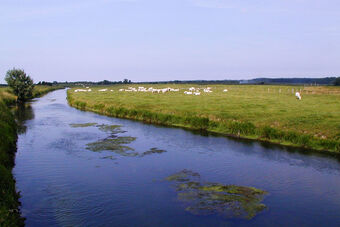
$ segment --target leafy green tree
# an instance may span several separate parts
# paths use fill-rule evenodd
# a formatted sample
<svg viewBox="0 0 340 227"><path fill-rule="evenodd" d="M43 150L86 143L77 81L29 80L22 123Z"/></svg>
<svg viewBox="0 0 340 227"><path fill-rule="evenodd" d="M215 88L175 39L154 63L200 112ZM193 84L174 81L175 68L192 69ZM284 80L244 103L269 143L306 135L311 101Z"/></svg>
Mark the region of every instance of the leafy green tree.
<svg viewBox="0 0 340 227"><path fill-rule="evenodd" d="M33 88L34 88L33 80L28 76L26 74L23 70L14 68L10 70L7 71L5 79L7 83L17 97L17 101L19 102L23 102L32 97Z"/></svg>
<svg viewBox="0 0 340 227"><path fill-rule="evenodd" d="M340 77L337 77L334 83L335 86L340 86Z"/></svg>

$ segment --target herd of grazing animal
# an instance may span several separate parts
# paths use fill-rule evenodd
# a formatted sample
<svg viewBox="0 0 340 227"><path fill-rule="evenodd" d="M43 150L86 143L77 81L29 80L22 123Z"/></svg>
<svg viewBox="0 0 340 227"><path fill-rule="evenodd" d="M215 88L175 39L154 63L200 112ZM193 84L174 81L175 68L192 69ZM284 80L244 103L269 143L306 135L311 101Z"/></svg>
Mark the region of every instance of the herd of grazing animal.
<svg viewBox="0 0 340 227"><path fill-rule="evenodd" d="M147 88L143 87L138 87L138 89L134 87L129 87L126 89L122 88L117 91L122 92L140 92L161 93L174 92L178 92L181 90L178 88L169 88L171 87L163 88L155 88L151 87ZM188 91L184 91L184 94L189 95L193 95L197 96L201 95L201 92L208 93L212 93L211 87L203 88L199 88L191 87L187 89L189 90ZM91 92L92 90L91 88L87 87L85 88L87 89L77 89L73 91L75 92ZM298 100L302 100L302 97L300 92L295 92L295 96ZM98 90L100 92L107 92L108 90L109 89L106 88ZM228 89L224 89L223 92L228 92ZM111 89L110 92L111 92L115 91Z"/></svg>

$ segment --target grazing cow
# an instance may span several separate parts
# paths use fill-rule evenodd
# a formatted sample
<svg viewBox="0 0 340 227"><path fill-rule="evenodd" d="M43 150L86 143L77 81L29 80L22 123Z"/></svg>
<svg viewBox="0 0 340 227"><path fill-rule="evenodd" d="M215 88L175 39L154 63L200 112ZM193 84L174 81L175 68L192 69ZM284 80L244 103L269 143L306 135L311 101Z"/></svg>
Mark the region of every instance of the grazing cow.
<svg viewBox="0 0 340 227"><path fill-rule="evenodd" d="M302 98L300 93L298 92L296 92L295 95L298 100L301 100Z"/></svg>
<svg viewBox="0 0 340 227"><path fill-rule="evenodd" d="M77 89L73 92L87 92L88 90L81 89Z"/></svg>
<svg viewBox="0 0 340 227"><path fill-rule="evenodd" d="M101 89L97 91L101 92L104 92L108 90L109 89Z"/></svg>
<svg viewBox="0 0 340 227"><path fill-rule="evenodd" d="M228 92L228 89L224 89L223 92Z"/></svg>

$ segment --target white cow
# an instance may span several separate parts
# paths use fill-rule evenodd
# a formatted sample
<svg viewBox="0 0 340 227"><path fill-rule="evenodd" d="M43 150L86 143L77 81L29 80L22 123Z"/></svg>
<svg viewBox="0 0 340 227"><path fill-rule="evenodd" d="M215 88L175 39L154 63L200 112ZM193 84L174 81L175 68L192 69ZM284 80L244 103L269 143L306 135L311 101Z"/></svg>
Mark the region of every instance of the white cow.
<svg viewBox="0 0 340 227"><path fill-rule="evenodd" d="M298 92L296 92L295 95L297 99L301 100L302 98L300 93Z"/></svg>

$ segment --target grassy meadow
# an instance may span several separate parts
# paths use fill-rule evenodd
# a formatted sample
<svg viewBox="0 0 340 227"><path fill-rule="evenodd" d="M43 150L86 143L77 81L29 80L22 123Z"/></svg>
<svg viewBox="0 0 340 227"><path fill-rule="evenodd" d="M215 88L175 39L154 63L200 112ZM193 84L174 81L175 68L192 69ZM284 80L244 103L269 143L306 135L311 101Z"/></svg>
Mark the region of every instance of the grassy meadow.
<svg viewBox="0 0 340 227"><path fill-rule="evenodd" d="M305 86L235 85L193 85L189 84L181 85L174 84L152 85L134 84L132 85L121 85L93 87L91 92L74 92L75 88L68 91L68 100L71 105L80 109L87 110L111 116L140 120L147 122L166 125L177 126L203 130L247 138L264 140L282 144L336 152L340 152L340 87L324 86ZM137 88L141 86L157 88L180 88L179 92L156 93L146 92L135 92L117 91L122 88L133 87ZM196 96L183 94L190 87L200 88L201 94ZM295 91L301 92L302 100L296 100ZM204 93L202 88L211 87L212 93ZM108 88L106 92L97 91L104 88ZM222 91L228 89L227 93Z"/></svg>
<svg viewBox="0 0 340 227"><path fill-rule="evenodd" d="M16 149L17 133L17 125L13 113L11 112L10 105L15 105L16 101L16 96L12 94L8 87L0 87L0 226L24 226L24 219L20 217L19 205L20 206L19 200L19 195L16 191L14 178L12 174L12 169L14 165L14 161ZM33 97L37 97L47 93L48 92L57 89L57 87L39 86L35 86L33 93Z"/></svg>

